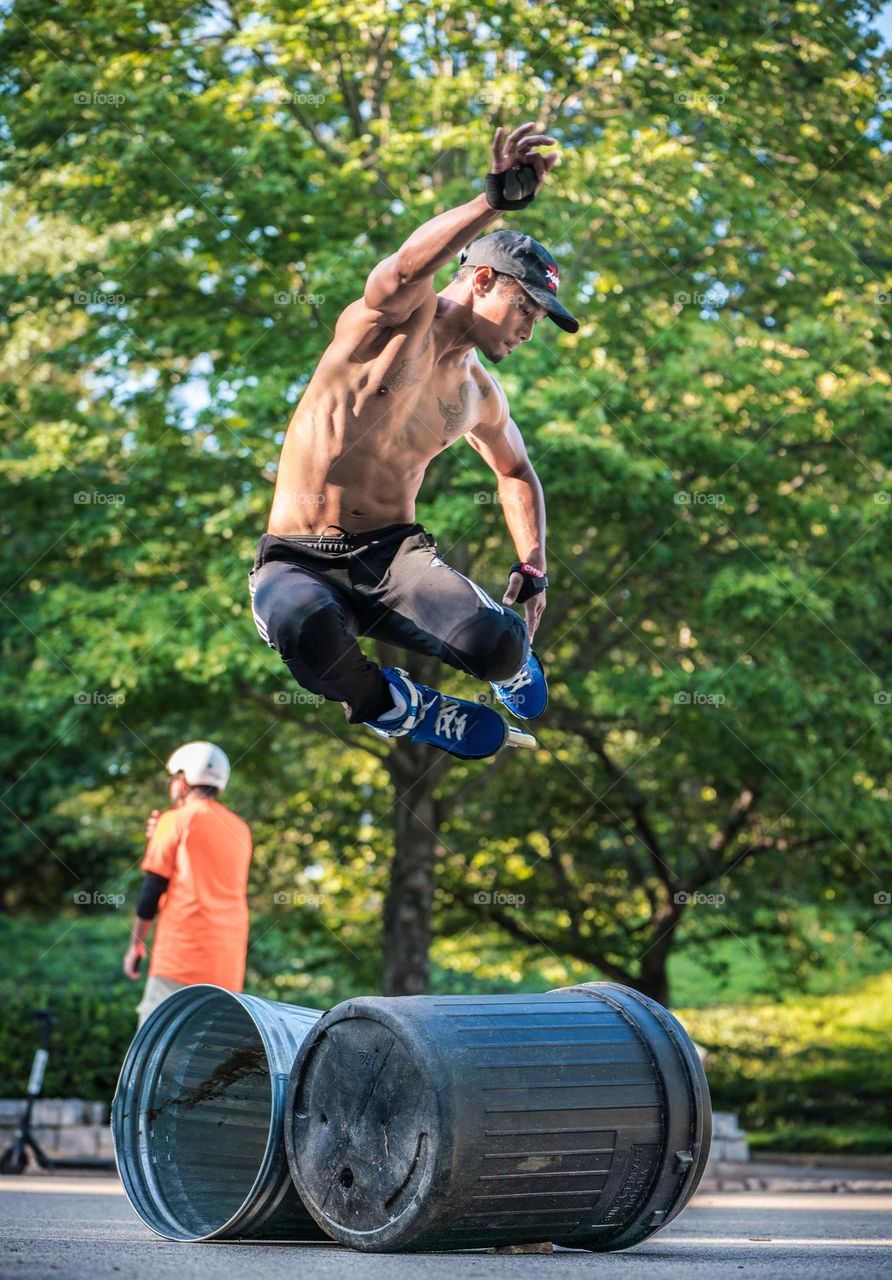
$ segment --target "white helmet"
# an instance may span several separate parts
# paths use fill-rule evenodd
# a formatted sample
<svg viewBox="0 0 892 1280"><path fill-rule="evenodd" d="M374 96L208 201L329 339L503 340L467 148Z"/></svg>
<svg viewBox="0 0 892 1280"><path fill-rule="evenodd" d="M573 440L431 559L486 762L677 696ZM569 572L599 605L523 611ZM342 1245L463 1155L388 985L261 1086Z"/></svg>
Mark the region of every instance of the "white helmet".
<svg viewBox="0 0 892 1280"><path fill-rule="evenodd" d="M187 783L193 786L203 785L216 787L221 791L225 789L230 777L230 765L227 757L221 749L210 742L202 741L194 741L183 745L173 752L165 767L170 775L182 772Z"/></svg>

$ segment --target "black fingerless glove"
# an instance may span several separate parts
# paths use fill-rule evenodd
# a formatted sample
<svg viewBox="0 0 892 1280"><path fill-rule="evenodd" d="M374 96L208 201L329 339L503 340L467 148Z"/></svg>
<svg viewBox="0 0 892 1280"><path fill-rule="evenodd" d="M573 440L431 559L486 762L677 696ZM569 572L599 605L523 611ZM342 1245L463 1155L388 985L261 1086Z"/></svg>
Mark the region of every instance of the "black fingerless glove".
<svg viewBox="0 0 892 1280"><path fill-rule="evenodd" d="M509 575L516 572L522 574L523 582L516 598L516 603L523 603L534 595L546 590L548 586L548 578L544 571L528 563L516 562L510 568Z"/></svg>
<svg viewBox="0 0 892 1280"><path fill-rule="evenodd" d="M502 172L488 174L485 183L485 195L490 206L495 209L504 210L516 210L524 208L533 201L537 180L536 170L528 164Z"/></svg>

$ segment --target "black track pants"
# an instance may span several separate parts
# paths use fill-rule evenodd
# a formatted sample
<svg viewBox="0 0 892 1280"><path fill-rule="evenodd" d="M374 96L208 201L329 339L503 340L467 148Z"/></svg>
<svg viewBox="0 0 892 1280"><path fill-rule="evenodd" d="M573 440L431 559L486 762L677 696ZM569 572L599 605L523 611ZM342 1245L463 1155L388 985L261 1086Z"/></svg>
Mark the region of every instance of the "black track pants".
<svg viewBox="0 0 892 1280"><path fill-rule="evenodd" d="M484 590L439 559L435 539L418 523L403 523L363 533L316 536L262 536L249 580L255 621L261 637L278 652L299 684L310 692L345 703L350 724L375 719L393 707L388 684L379 666L365 657L355 638L360 635L435 657L481 680L506 680L516 674L530 652L525 622L513 609L494 602Z"/></svg>

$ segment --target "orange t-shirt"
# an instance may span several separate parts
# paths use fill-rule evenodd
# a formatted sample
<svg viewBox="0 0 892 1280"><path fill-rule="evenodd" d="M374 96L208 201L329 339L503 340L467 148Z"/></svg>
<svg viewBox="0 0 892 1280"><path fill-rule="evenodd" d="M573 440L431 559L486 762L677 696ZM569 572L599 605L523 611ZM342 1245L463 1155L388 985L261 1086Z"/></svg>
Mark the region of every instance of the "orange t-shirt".
<svg viewBox="0 0 892 1280"><path fill-rule="evenodd" d="M237 992L243 989L249 925L246 891L253 842L248 824L218 801L207 797L193 797L180 806L162 813L147 848L141 869L169 878L168 888L160 900L148 975L161 976L185 983L212 983Z"/></svg>

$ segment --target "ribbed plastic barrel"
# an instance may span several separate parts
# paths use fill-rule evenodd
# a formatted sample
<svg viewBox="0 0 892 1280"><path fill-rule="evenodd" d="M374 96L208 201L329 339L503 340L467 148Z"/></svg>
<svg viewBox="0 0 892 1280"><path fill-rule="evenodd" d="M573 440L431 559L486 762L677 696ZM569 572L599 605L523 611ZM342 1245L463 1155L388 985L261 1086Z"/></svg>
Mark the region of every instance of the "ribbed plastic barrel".
<svg viewBox="0 0 892 1280"><path fill-rule="evenodd" d="M594 983L536 996L364 998L344 1002L325 1014L308 1035L294 1063L286 1107L285 1140L291 1172L304 1203L320 1225L338 1241L366 1251L455 1249L543 1241L596 1250L619 1250L646 1239L675 1216L694 1192L708 1156L712 1116L705 1076L690 1038L668 1010L630 989L610 983Z"/></svg>
<svg viewBox="0 0 892 1280"><path fill-rule="evenodd" d="M119 1174L134 1210L151 1229L167 1239L184 1241L261 1238L279 1240L320 1239L324 1234L302 1205L288 1173L282 1127L289 1072L300 1044L320 1017L317 1011L233 993L211 985L194 985L176 992L157 1007L138 1031L125 1058L112 1108L112 1130Z"/></svg>

